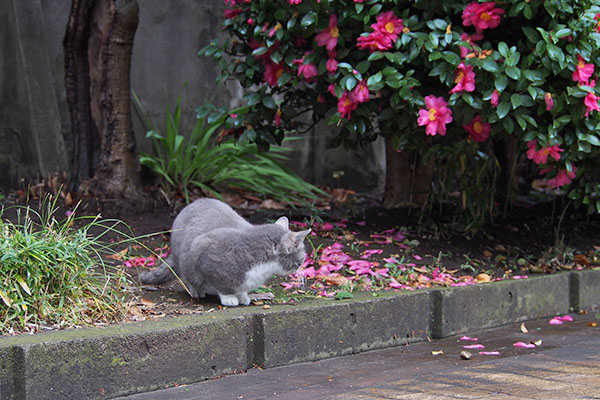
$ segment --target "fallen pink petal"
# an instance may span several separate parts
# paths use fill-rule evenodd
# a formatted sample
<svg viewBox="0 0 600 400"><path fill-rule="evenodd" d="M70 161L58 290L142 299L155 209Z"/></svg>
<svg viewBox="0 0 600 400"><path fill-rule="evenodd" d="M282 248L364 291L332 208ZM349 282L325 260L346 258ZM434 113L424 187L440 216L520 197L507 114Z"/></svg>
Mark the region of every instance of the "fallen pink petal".
<svg viewBox="0 0 600 400"><path fill-rule="evenodd" d="M563 324L563 321L557 317L553 318L549 321L550 326L551 325L559 325Z"/></svg>
<svg viewBox="0 0 600 400"><path fill-rule="evenodd" d="M502 354L498 351L483 351L478 353L480 354L478 355L489 356L494 356Z"/></svg>
<svg viewBox="0 0 600 400"><path fill-rule="evenodd" d="M464 336L460 337L460 340L469 341L478 341L478 338L475 338L467 336Z"/></svg>
<svg viewBox="0 0 600 400"><path fill-rule="evenodd" d="M529 343L525 343L520 341L515 343L514 342L513 346L519 348L534 348L536 347L535 344Z"/></svg>
<svg viewBox="0 0 600 400"><path fill-rule="evenodd" d="M557 318L564 322L572 322L573 320L573 318L569 315L565 315L561 317L560 316L555 318Z"/></svg>
<svg viewBox="0 0 600 400"><path fill-rule="evenodd" d="M468 349L481 349L485 348L485 346L481 344L475 344L471 345L464 345L463 348Z"/></svg>

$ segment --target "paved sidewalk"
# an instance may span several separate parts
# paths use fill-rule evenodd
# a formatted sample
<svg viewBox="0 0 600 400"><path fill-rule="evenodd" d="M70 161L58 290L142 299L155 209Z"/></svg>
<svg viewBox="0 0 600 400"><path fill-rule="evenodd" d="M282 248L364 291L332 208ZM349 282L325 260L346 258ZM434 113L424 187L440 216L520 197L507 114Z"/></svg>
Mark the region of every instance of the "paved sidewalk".
<svg viewBox="0 0 600 400"><path fill-rule="evenodd" d="M336 400L391 399L600 399L600 327L589 326L595 319L593 313L588 315L573 315L575 321L552 327L547 319L525 323L529 333L522 333L518 324L474 333L469 336L479 338L477 342L460 341L457 337L324 360L263 370L254 369L244 374L229 376L210 381L120 398L124 400L211 399L319 399ZM486 345L484 351L500 351L500 356L481 356L478 349L469 350L473 355L470 360L459 359L463 346L474 343ZM521 341L528 343L542 339L541 346L531 349L512 347L513 342ZM432 351L444 350L443 355L432 355Z"/></svg>

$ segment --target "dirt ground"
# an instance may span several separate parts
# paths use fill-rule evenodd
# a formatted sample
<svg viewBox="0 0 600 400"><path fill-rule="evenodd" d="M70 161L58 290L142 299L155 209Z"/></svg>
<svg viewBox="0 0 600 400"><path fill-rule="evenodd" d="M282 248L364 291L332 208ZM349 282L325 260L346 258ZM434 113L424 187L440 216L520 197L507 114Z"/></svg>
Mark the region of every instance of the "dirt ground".
<svg viewBox="0 0 600 400"><path fill-rule="evenodd" d="M235 193L226 196L226 200L244 217L254 224L271 222L282 215L287 215L296 230L306 224L314 229L306 248L312 260L303 267L313 269L304 276L275 280L254 293L252 306L267 307L274 302L296 303L308 297L348 298L353 290L416 290L433 286L457 286L465 284L480 284L499 279L521 278L538 273L552 273L562 270L600 267L600 218L569 210L561 217L562 207L560 200L534 204L530 202L517 205L505 216L498 216L493 223L476 234L466 234L458 227L448 223L453 218L451 209L434 216L425 216L417 209L383 209L376 196L337 189L330 200L322 203L318 213L299 208L294 209L269 200L264 201L249 194ZM119 218L128 226L136 237L143 237L138 244L121 245L119 254L110 261L131 274L132 286L127 288L129 299L127 320L133 321L183 314L214 312L221 308L216 297L192 299L177 281L161 287L141 286L135 283L139 272L157 262L156 255L168 249L169 230L176 214L183 206L183 202L168 202L158 193L152 193L144 204L121 207L117 204L82 200L76 212L80 215L95 215L100 212L103 218ZM26 202L22 195L15 192L5 196L2 202L5 208L2 218L12 220L17 218L15 206ZM345 256L344 269L324 273L322 266L331 264L331 257ZM74 201L63 196L58 204L57 219L74 209ZM28 202L34 207L40 200L33 199Z"/></svg>

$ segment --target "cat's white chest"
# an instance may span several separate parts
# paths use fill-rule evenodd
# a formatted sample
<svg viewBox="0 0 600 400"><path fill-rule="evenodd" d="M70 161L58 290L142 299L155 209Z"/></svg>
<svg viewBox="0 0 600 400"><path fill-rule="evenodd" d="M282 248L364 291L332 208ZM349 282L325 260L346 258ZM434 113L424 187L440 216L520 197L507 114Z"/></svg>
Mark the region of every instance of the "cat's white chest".
<svg viewBox="0 0 600 400"><path fill-rule="evenodd" d="M274 274L283 274L283 270L281 266L278 262L268 262L255 265L251 269L247 271L244 283L243 284L243 290L250 291L262 285Z"/></svg>

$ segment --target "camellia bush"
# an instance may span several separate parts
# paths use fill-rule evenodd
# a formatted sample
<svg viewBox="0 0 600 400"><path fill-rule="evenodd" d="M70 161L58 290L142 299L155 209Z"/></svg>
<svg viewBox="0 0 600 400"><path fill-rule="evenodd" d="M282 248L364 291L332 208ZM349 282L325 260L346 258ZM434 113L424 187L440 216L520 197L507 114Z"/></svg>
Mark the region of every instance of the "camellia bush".
<svg viewBox="0 0 600 400"><path fill-rule="evenodd" d="M515 151L535 169L535 174L545 190L566 193L576 204L587 205L589 211L600 212L600 111L597 82L600 65L600 6L593 0L509 0L497 2L443 0L226 0L224 27L230 37L221 43L213 42L200 52L219 61L223 70L219 80L236 79L247 89L245 98L254 111L246 116L244 138L265 146L280 142L289 131L304 132L323 119L333 126L332 145L361 145L381 135L390 138L398 151L413 151L437 167L433 184L441 200L453 195L472 223L480 224L499 207L494 195L501 168L515 168L498 162L499 141L516 142Z"/></svg>

